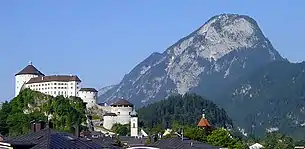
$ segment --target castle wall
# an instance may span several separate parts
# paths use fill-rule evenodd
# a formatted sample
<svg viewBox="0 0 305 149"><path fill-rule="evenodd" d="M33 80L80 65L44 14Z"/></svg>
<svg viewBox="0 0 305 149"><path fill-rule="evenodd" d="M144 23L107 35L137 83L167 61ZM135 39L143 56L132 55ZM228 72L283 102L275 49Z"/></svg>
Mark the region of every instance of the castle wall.
<svg viewBox="0 0 305 149"><path fill-rule="evenodd" d="M55 97L61 95L62 95L65 97L75 96L77 97L79 96L80 82L74 81L68 81L70 82L64 81L53 81L49 82L42 82L36 83L26 84L26 87L31 89L35 91L38 91L42 93L50 95Z"/></svg>
<svg viewBox="0 0 305 149"><path fill-rule="evenodd" d="M38 77L38 75L26 74L22 75L16 75L15 78L15 97L18 96L18 95L22 88L24 84L30 80L32 78Z"/></svg>
<svg viewBox="0 0 305 149"><path fill-rule="evenodd" d="M79 96L83 101L87 103L87 108L94 107L92 106L96 105L97 96L97 92L85 91L79 91Z"/></svg>
<svg viewBox="0 0 305 149"><path fill-rule="evenodd" d="M116 120L117 120L116 116L104 116L103 119L104 119L103 123L103 127L109 130L111 130L112 127L116 122L117 124Z"/></svg>

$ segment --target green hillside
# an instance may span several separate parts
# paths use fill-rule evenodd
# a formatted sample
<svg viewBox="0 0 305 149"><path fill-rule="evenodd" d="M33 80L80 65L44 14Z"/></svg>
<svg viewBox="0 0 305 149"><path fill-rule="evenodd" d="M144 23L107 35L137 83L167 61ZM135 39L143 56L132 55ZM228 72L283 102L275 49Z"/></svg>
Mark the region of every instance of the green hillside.
<svg viewBox="0 0 305 149"><path fill-rule="evenodd" d="M29 132L29 127L30 121L35 120L42 120L47 121L47 115L50 114L53 116L52 121L55 129L62 131L66 131L71 132L73 125L78 124L85 121L85 111L86 107L81 99L76 97L66 98L62 96L53 97L48 95L43 94L39 92L30 90L31 89L26 89L22 91L21 90L20 94L9 102L4 102L0 111L0 132L2 135L17 136Z"/></svg>

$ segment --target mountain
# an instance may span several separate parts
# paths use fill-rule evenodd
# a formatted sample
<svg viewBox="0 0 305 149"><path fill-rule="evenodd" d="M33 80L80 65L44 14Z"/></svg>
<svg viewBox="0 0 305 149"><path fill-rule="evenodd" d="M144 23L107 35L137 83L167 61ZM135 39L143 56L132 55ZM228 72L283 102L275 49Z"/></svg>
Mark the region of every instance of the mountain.
<svg viewBox="0 0 305 149"><path fill-rule="evenodd" d="M246 75L259 68L273 61L285 61L273 47L269 40L263 34L255 20L248 16L235 14L221 14L211 18L202 26L187 36L181 39L161 53L153 53L147 58L131 70L129 74L125 75L121 82L110 89L99 97L99 101L114 102L119 98L123 97L129 100L133 103L138 106L146 105L165 98L173 94L183 94L189 92L193 92L204 96L208 99L215 100L217 96L228 88L241 77ZM217 103L221 105L222 101L215 101Z"/></svg>
<svg viewBox="0 0 305 149"><path fill-rule="evenodd" d="M305 136L303 132L305 131L305 62L301 63L292 63L283 61L281 62L273 62L259 69L250 75L244 77L237 82L220 97L227 100L223 105L229 114L239 125L247 130L247 132L251 132L257 135L263 135L265 131L278 130L299 139L303 139Z"/></svg>
<svg viewBox="0 0 305 149"><path fill-rule="evenodd" d="M110 86L106 86L98 90L98 94L101 95L103 94L114 87L116 85L108 85Z"/></svg>

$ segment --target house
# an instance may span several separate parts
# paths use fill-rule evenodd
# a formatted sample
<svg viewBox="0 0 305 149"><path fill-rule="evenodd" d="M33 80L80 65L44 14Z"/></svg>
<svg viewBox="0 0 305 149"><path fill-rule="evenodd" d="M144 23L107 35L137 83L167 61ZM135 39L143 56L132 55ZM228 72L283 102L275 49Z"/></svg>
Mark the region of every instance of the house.
<svg viewBox="0 0 305 149"><path fill-rule="evenodd" d="M57 132L56 130L46 127L44 129L44 125L42 121L37 123L31 123L31 132L25 135L19 136L18 137L2 141L1 143L6 145L15 149L36 149L67 148L76 148L74 149L83 148L97 149L104 148L118 148L113 145L101 142L98 143L89 139L80 138L78 134L78 129L76 129L76 135L72 135L68 133L64 132Z"/></svg>
<svg viewBox="0 0 305 149"><path fill-rule="evenodd" d="M185 137L181 138L182 137L173 137L175 138L162 139L155 142L149 145L149 146L154 147L161 149L221 149L218 147L212 146L201 142L189 139Z"/></svg>

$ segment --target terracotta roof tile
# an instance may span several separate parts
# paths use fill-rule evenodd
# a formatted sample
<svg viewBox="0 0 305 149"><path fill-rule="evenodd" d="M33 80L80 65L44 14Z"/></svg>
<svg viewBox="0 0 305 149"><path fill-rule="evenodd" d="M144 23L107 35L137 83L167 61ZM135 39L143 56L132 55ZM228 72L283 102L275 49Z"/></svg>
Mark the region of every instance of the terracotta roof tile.
<svg viewBox="0 0 305 149"><path fill-rule="evenodd" d="M197 126L202 127L210 127L211 126L208 121L207 119L203 118L201 118L198 124L197 125Z"/></svg>

